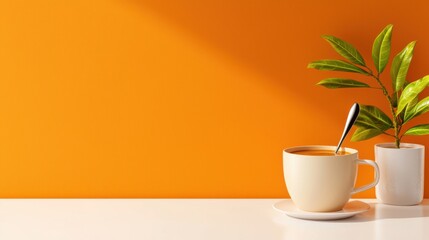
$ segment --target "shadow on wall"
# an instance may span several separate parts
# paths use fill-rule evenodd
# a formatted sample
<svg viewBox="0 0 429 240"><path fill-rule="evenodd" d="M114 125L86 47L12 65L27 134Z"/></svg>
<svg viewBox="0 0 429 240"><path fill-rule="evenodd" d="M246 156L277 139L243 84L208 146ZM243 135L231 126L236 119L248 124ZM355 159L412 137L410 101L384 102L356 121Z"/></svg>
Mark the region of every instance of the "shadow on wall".
<svg viewBox="0 0 429 240"><path fill-rule="evenodd" d="M402 18L399 14L400 6L396 4L385 6L391 14L386 20L379 20L379 13L369 12L365 4L350 3L354 10L346 12L349 19L357 19L361 21L337 21L341 16L345 17L343 11L346 6L337 6L337 1L304 3L299 2L281 1L220 1L213 0L201 1L190 0L176 1L130 0L133 4L157 14L179 28L183 29L215 50L231 57L256 72L260 73L269 79L273 89L281 94L294 94L302 100L308 99L314 109L323 109L329 114L338 114L338 109L345 109L356 101L367 104L372 104L380 100L385 106L385 99L379 98L377 94L363 90L343 90L335 93L315 86L318 81L326 77L343 76L341 73L323 73L305 68L310 61L322 58L340 58L321 37L322 34L332 34L343 38L352 43L361 51L368 62L372 64L370 49L374 38L386 24ZM392 52L397 52L402 49L403 41L396 37ZM366 12L365 23L361 20L362 12ZM401 27L401 31L407 36L406 27ZM418 72L415 76L411 73L412 78L421 77ZM333 121L340 125L344 124L334 118ZM358 79L362 78L352 74L353 78ZM320 96L315 100L314 92ZM342 101L333 101L337 97ZM323 16L338 16L329 18ZM361 31L364 24L366 29ZM350 73L344 76L350 77ZM331 5L336 7L325 7Z"/></svg>
<svg viewBox="0 0 429 240"><path fill-rule="evenodd" d="M270 81L265 83L286 101L285 106L298 104L289 100L299 101L304 111L317 111L324 114L338 130L338 137L342 130L345 116L339 116L342 112L347 113L349 106L354 102L387 106L382 95L375 91L357 90L343 90L334 92L315 86L315 83L324 78L336 76L340 77L352 75L346 74L325 72L316 72L305 68L310 61L325 58L340 58L320 36L323 34L332 34L342 38L354 44L360 50L368 63L372 63L370 51L373 39L387 23L396 23L405 18L401 13L401 7L394 3L385 6L386 11L385 18L381 19L379 14L375 12L368 12L367 6L358 2L352 3L348 6L338 5L340 1L331 0L332 6L325 2L314 2L310 3L283 1L219 1L214 0L200 1L188 0L178 1L128 0L134 5L142 9L143 13L147 11L153 13L170 24L185 32L215 51L231 58L253 72L260 74ZM351 144L351 147L363 146L367 149L364 156L373 151L373 142ZM407 40L398 38L391 52L397 53ZM410 18L399 24L401 29L415 19ZM377 138L377 142L388 141L392 140L384 137ZM384 3L374 3L374 8L381 7ZM306 126L307 122L302 121L298 127ZM353 75L354 79L361 80L360 76ZM362 19L362 12L366 12L364 21ZM351 7L354 11L345 11ZM412 77L418 77L418 71ZM338 20L347 18L349 21Z"/></svg>
<svg viewBox="0 0 429 240"><path fill-rule="evenodd" d="M383 2L373 3L374 7L381 6L386 10L382 13L369 11L365 4L352 3L348 6L338 6L340 1L331 0L327 2L271 1L224 1L208 0L204 1L186 0L179 1L129 0L133 4L156 14L205 43L210 47L234 59L249 69L266 77L273 90L284 96L286 101L298 98L308 110L322 111L328 116L333 116L330 123L342 128L344 119L337 114L346 113L352 102L376 105L388 112L387 102L379 92L362 89L344 89L334 92L314 85L321 79L336 76L367 80L369 79L356 74L323 72L305 68L310 61L325 58L341 59L320 36L324 34L332 34L349 41L361 51L368 64L372 65L371 53L372 41L386 24L393 23L400 33L394 36L391 59L411 40L427 37L424 32L410 31L409 27L419 20L415 13L406 17L401 13L403 7L395 3L383 4ZM409 79L417 79L426 74L421 56L428 50L429 44L419 47L420 54L415 54L409 75ZM346 17L358 21L338 21L339 17ZM390 69L386 69L383 78L388 81ZM346 8L353 8L352 12L343 13ZM365 20L360 19L365 11ZM390 141L389 137L381 140ZM336 16L331 18L323 16ZM384 19L379 19L382 14ZM423 141L419 138L416 142Z"/></svg>
<svg viewBox="0 0 429 240"><path fill-rule="evenodd" d="M325 73L316 73L305 68L310 61L326 56L337 56L319 36L324 33L341 33L346 34L349 40L360 45L367 43L366 39L362 39L359 33L355 33L343 23L338 23L335 19L323 18L318 23L314 23L315 16L320 15L317 7L308 8L305 4L297 3L288 3L288 1L267 1L262 3L258 1L196 1L190 0L176 1L129 0L145 10L150 10L205 43L210 47L236 60L255 72L267 76L273 89L281 94L294 94L304 100L308 98L315 109L326 108L327 113L334 114L339 112L333 107L332 98L321 97L314 102L312 91L319 91L323 94L332 95L329 90L323 91L314 85ZM355 99L349 94L343 94L342 97L345 103L335 103L341 106L349 106ZM374 26L367 29L375 33L380 30L380 26ZM327 13L337 11L327 9ZM373 33L367 35L372 37Z"/></svg>

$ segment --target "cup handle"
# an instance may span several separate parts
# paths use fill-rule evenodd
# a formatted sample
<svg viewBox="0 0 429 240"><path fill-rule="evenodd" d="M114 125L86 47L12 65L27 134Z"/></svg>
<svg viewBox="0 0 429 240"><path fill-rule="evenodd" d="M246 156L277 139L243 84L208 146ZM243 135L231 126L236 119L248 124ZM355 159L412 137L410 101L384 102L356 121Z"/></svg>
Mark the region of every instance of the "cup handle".
<svg viewBox="0 0 429 240"><path fill-rule="evenodd" d="M373 166L372 167L374 168L375 172L375 178L373 182L369 184L356 188L355 187L351 193L351 195L367 190L375 186L379 181L380 175L378 165L374 161L368 160L359 160L359 159L357 160L358 164Z"/></svg>

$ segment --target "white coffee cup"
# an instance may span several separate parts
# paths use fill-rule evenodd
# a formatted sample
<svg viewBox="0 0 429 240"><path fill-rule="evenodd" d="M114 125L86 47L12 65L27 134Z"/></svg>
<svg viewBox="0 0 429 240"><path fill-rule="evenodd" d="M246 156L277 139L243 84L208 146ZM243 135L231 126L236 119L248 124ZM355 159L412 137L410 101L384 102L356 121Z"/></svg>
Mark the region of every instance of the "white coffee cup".
<svg viewBox="0 0 429 240"><path fill-rule="evenodd" d="M302 151L329 150L335 152L336 146L323 146L313 145L311 146L303 146L288 148L283 151L283 164L284 176L288 191L291 198L295 205L301 210L315 212L329 212L341 210L353 194L367 190L375 186L379 180L379 169L376 163L370 160L358 160L358 150L347 148L343 148L339 150L347 153L344 155L334 155L330 156L316 155L303 155ZM371 165L375 169L375 177L373 182L365 186L354 188L358 171L357 164Z"/></svg>

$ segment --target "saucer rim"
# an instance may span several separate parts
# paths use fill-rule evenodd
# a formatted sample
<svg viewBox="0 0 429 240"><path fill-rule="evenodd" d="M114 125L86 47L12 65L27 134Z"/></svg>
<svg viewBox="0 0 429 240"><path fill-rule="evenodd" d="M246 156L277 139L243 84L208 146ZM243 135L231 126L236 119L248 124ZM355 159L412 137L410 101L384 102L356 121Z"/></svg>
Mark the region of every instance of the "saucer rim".
<svg viewBox="0 0 429 240"><path fill-rule="evenodd" d="M354 211L345 211L344 208L341 210L333 212L311 212L302 210L297 208L291 199L287 199L274 203L272 206L275 210L279 212L287 215L294 218L309 220L335 220L349 218L361 213L367 212L370 208L369 204L365 202L357 200L352 200L346 203L346 205L354 202L358 202L364 205L360 208L359 208ZM278 205L286 202L286 203L293 207L293 210L287 210L281 209Z"/></svg>

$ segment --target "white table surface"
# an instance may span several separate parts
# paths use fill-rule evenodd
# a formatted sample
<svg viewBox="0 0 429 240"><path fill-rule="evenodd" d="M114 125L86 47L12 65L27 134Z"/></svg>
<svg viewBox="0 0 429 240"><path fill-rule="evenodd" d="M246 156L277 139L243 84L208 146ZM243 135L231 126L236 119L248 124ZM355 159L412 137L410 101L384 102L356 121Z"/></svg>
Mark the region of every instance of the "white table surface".
<svg viewBox="0 0 429 240"><path fill-rule="evenodd" d="M272 208L272 204L283 199L0 199L0 240L19 240L23 239L40 240L58 239L62 240L71 239L77 240L116 239L126 240L131 239L146 239L150 240L165 239L205 240L210 239L240 239L247 240L256 239L260 240L283 239L362 239L366 240L373 239L381 240L386 239L429 239L429 200L425 200L421 205L406 207L399 207L380 204L372 199L360 199L370 204L371 209L367 212L348 219L332 221L310 221L291 218L276 211Z"/></svg>

